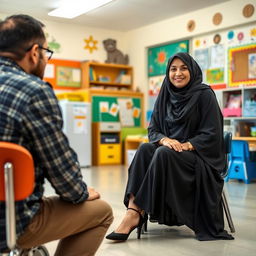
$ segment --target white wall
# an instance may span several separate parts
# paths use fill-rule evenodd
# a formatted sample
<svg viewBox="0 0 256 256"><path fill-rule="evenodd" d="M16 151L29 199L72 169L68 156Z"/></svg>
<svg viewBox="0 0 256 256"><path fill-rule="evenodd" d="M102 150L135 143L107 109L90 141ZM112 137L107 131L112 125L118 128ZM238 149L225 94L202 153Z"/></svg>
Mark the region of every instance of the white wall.
<svg viewBox="0 0 256 256"><path fill-rule="evenodd" d="M128 55L130 56L130 63L134 68L135 85L140 87L141 91L145 92L146 97L148 89L147 70L147 48L153 46L170 42L174 42L183 39L189 39L206 33L210 33L219 30L226 29L230 27L240 26L242 24L255 22L256 18L256 0L231 0L231 1L193 12L159 22L154 24L130 31L125 34L126 40L129 44L127 48ZM244 6L249 3L253 4L255 8L255 11L252 17L248 18L243 17L242 12ZM221 24L217 26L213 24L212 19L213 15L218 12L219 12L224 16ZM188 20L193 20L196 22L196 26L193 32L188 32L187 27ZM147 107L147 96L145 102L145 107ZM192 0L190 4L194 4Z"/></svg>
<svg viewBox="0 0 256 256"><path fill-rule="evenodd" d="M103 47L102 41L108 38L112 38L117 40L117 47L120 49L124 49L124 45L126 45L124 39L124 32L94 28L90 27L76 25L58 22L54 22L38 19L45 24L45 32L50 35L47 39L48 42L54 38L57 42L61 44L61 50L59 53L57 52L54 53L53 58L61 59L76 60L82 61L83 60L96 60L102 62L106 60L107 56L106 52ZM93 36L93 39L98 41L97 46L99 50L94 50L91 54L88 50L84 49L85 45L84 39L88 39L90 35ZM0 14L0 19L3 19L11 14Z"/></svg>
<svg viewBox="0 0 256 256"><path fill-rule="evenodd" d="M229 28L247 24L254 22L256 25L256 0L232 0L227 2L176 17L159 22L134 30L126 32L122 32L110 30L98 29L87 27L47 21L42 20L45 24L50 37L54 37L56 41L61 43L61 52L54 55L54 58L58 58L74 60L95 60L104 62L106 58L106 52L103 47L102 41L107 38L112 38L117 39L117 48L129 55L130 63L134 68L134 79L135 87L139 87L142 92L145 92L145 109L147 109L147 93L148 89L147 70L147 48L156 45L165 44L169 42L174 42L183 39L191 39L198 36ZM90 54L88 50L82 49L85 46L84 39L89 37L91 34L95 40L98 40L98 50ZM247 4L254 4L255 11L252 17L248 18L243 17L242 13L243 7ZM219 11L223 16L222 24L217 26L213 24L212 19L213 15ZM187 27L187 22L192 19L197 23L194 32L188 32ZM6 15L0 13L0 18L4 18Z"/></svg>

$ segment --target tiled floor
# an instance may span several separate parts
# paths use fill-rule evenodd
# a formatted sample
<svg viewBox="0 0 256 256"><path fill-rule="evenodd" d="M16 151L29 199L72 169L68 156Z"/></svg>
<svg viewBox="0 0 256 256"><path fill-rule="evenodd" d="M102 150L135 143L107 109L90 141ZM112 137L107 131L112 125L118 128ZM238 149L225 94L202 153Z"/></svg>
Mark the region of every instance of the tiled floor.
<svg viewBox="0 0 256 256"><path fill-rule="evenodd" d="M225 189L236 230L234 241L222 241L200 242L195 240L193 232L184 226L180 227L171 227L150 223L148 232L142 235L141 239L137 240L135 231L131 234L127 242L123 243L114 243L105 239L97 252L97 256L126 256L130 255L149 256L163 256L167 255L176 256L256 256L256 182L247 185L236 181L231 181L225 184ZM94 187L101 193L101 197L110 203L113 209L115 219L109 231L112 231L120 222L125 212L125 209L122 203L125 186L127 178L127 169L123 166L104 166L102 167L95 167L83 169L84 178L88 185ZM54 252L57 242L55 241L46 245L52 256ZM54 193L48 184L46 184L46 193L49 195Z"/></svg>

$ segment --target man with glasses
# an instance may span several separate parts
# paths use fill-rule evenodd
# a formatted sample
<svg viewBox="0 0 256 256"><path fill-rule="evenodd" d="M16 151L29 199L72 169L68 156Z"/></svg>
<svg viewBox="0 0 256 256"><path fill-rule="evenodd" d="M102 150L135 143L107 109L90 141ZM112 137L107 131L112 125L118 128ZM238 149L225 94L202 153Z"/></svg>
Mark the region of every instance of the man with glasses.
<svg viewBox="0 0 256 256"><path fill-rule="evenodd" d="M87 186L83 179L76 153L70 147L67 139L61 130L63 122L57 100L51 87L42 80L47 62L51 57L53 53L48 47L43 29L44 25L39 21L27 15L13 15L0 22L0 141L6 141L19 144L27 148L33 156L35 167L35 179L36 183L33 194L25 200L16 203L17 232L18 236L17 245L22 248L28 249L53 240L60 240L55 255L59 256L84 255L94 255L98 248L107 230L113 219L112 210L107 203L99 199L100 195L94 189ZM6 244L4 207L4 203L0 201L0 253L7 250ZM59 196L43 197L43 188L45 177L51 184Z"/></svg>

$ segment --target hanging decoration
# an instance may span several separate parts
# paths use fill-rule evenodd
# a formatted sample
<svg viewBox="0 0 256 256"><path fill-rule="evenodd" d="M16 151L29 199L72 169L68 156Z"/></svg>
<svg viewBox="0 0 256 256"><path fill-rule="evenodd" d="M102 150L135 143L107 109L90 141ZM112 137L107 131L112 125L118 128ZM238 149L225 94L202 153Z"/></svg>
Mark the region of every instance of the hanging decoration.
<svg viewBox="0 0 256 256"><path fill-rule="evenodd" d="M84 49L89 50L90 54L91 53L95 50L98 50L97 43L98 45L98 41L93 39L93 36L90 35L88 39L84 39L84 41L86 44L84 48Z"/></svg>
<svg viewBox="0 0 256 256"><path fill-rule="evenodd" d="M243 16L247 18L251 17L254 13L254 6L252 4L248 4L244 6L243 11Z"/></svg>
<svg viewBox="0 0 256 256"><path fill-rule="evenodd" d="M188 21L187 25L187 29L190 33L191 32L195 29L195 21L194 20L190 20L191 21Z"/></svg>
<svg viewBox="0 0 256 256"><path fill-rule="evenodd" d="M215 15L214 13L213 20L213 24L215 25L219 25L222 21L222 14L220 13L216 13Z"/></svg>

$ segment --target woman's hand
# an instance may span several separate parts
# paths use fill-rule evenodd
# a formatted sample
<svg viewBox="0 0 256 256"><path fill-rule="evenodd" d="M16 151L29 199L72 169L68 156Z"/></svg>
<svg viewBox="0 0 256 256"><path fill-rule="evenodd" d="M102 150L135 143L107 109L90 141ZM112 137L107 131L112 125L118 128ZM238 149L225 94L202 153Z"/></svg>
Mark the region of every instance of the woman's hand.
<svg viewBox="0 0 256 256"><path fill-rule="evenodd" d="M169 147L169 148L174 150L178 152L182 152L183 148L182 149L182 145L178 140L174 139L171 139L167 137L163 138L160 141L160 143L161 145Z"/></svg>
<svg viewBox="0 0 256 256"><path fill-rule="evenodd" d="M193 145L189 142L184 142L186 143L182 143L182 150L189 151L190 151L194 150Z"/></svg>

